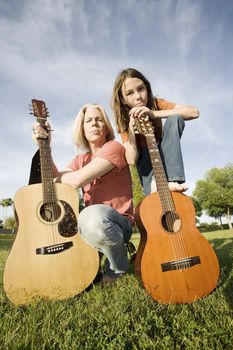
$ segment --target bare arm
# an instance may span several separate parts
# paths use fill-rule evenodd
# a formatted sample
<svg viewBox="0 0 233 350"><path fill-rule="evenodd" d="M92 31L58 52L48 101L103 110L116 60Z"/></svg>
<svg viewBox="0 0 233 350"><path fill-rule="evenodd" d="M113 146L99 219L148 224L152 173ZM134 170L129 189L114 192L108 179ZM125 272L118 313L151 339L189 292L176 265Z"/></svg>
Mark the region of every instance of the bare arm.
<svg viewBox="0 0 233 350"><path fill-rule="evenodd" d="M137 147L135 134L134 129L134 118L132 117L131 116L130 120L128 132L128 139L127 141L123 143L125 150L125 157L128 164L132 165L136 164L136 162L138 158L138 151Z"/></svg>
<svg viewBox="0 0 233 350"><path fill-rule="evenodd" d="M195 119L199 117L199 112L197 108L191 106L185 105L175 105L174 109L166 110L160 110L152 111L154 118L167 118L171 116L179 114L179 115L183 117L184 120L188 120Z"/></svg>
<svg viewBox="0 0 233 350"><path fill-rule="evenodd" d="M56 178L54 182L60 182L69 184L75 188L79 188L89 183L95 179L104 175L113 169L116 166L107 160L97 157L88 164L82 168L78 170L74 171L68 168L61 172L59 172L54 162L52 163L52 167L53 177ZM32 137L34 141L38 143L38 138L48 138L48 131L42 128L39 123L35 123L33 129L33 133ZM51 135L49 135L49 141L51 141Z"/></svg>
<svg viewBox="0 0 233 350"><path fill-rule="evenodd" d="M107 160L100 158L94 158L90 163L86 165L82 168L78 170L74 171L73 170L68 168L61 172L59 174L56 179L56 182L59 182L66 183L76 188L79 188L84 186L89 183L95 179L104 175L110 171L116 166Z"/></svg>
<svg viewBox="0 0 233 350"><path fill-rule="evenodd" d="M153 119L154 118L168 118L171 116L177 115L178 114L183 117L184 120L188 120L195 119L199 117L199 112L197 108L191 106L185 105L174 105L176 106L172 109L162 110L151 110L147 107L135 107L131 109L129 115L134 118L140 117L144 117L148 116Z"/></svg>
<svg viewBox="0 0 233 350"><path fill-rule="evenodd" d="M174 109L164 110L158 110L154 111L146 107L135 107L131 109L129 114L130 118L129 129L129 136L128 141L124 143L125 151L125 156L128 164L134 165L138 158L138 153L133 125L134 123L134 118L140 117L144 117L157 118L168 118L178 114L183 117L184 120L188 120L195 119L199 117L199 112L197 108L191 106L185 105L175 105Z"/></svg>

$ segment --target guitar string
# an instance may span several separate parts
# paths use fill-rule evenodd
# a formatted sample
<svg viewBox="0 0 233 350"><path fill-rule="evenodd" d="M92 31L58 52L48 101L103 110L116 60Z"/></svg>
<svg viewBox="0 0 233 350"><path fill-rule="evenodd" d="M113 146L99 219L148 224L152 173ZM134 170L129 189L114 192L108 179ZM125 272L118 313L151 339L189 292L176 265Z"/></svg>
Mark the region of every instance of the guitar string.
<svg viewBox="0 0 233 350"><path fill-rule="evenodd" d="M47 169L49 176L49 182L50 190L49 194L50 200L52 204L52 225L54 234L56 241L57 244L58 242L59 235L58 224L55 224L59 217L59 211L60 209L57 201L56 190L56 189L52 173L51 151L51 150L49 146L48 145L47 151L48 149L48 156Z"/></svg>
<svg viewBox="0 0 233 350"><path fill-rule="evenodd" d="M173 251L174 256L176 261L178 261L178 268L181 269L183 265L184 267L188 267L186 261L188 260L184 260L184 264L180 259L185 259L188 255L187 249L180 228L178 232L174 232L174 224L177 219L177 215L175 212L175 208L172 196L167 183L163 183L162 179L166 178L164 170L162 166L161 160L156 141L154 135L149 135L150 138L148 147L151 152L155 152L157 165L157 168L154 163L154 173L157 169L158 178L161 180L157 183L160 188L158 188L159 195L163 197L161 201L162 203L167 202L165 207L170 208L166 216L166 209L167 208L163 208L163 210L168 227L168 231L173 233L169 235L171 239L171 244ZM151 144L153 147L152 149Z"/></svg>
<svg viewBox="0 0 233 350"><path fill-rule="evenodd" d="M166 215L166 211L165 213L163 206L164 198L163 199L164 195L162 194L167 193L163 191L163 187L159 180L157 184L158 189L157 189L160 196L160 199L162 207L162 213ZM172 251L173 251L174 260L177 260L177 250L175 245L173 244L171 234L169 234L169 238L171 242ZM157 168L155 163L154 165L152 161L152 165L154 166L154 172L156 173L157 170L157 179L159 179L161 178L160 169L157 165ZM170 224L168 221L168 225L170 226ZM165 219L165 223L166 225L166 221ZM167 230L166 226L165 229ZM169 227L168 230L169 232ZM166 220L166 217L165 218Z"/></svg>
<svg viewBox="0 0 233 350"><path fill-rule="evenodd" d="M161 178L162 180L163 176L161 176L161 170L159 166L160 165L158 161L158 150L155 142L156 142L154 138L152 137L146 137L147 142L149 151L152 157L152 153L155 153L155 158L151 157L152 167L154 171L155 178L157 183L157 189L160 196L161 203L162 207L162 211L164 215L163 201L164 203L163 192L164 194L163 187L161 182ZM172 239L170 234L169 233L169 238L171 242L172 251L173 251L174 260L177 260L177 250L175 245L173 244Z"/></svg>
<svg viewBox="0 0 233 350"><path fill-rule="evenodd" d="M184 241L184 239L181 228L179 227L177 232L175 226L176 222L181 220L175 211L171 210L169 213L168 220L170 228L169 232L170 231L174 233L171 234L171 238L176 249L177 255L177 261L176 263L179 269L182 269L182 266L186 268L188 267L187 261L188 253L186 245ZM173 198L167 195L167 199L169 202L171 201L173 202ZM173 204L171 202L170 205ZM179 226L180 222L178 222Z"/></svg>
<svg viewBox="0 0 233 350"><path fill-rule="evenodd" d="M167 181L160 181L160 186L161 188L159 192L163 198L162 203L166 203L163 208L165 213L167 212L166 218L166 222L168 227L168 231L172 233L170 236L171 237L172 245L175 249L176 255L176 260L180 261L180 259L185 257L186 255L187 257L187 251L186 247L184 243L183 236L180 229L180 227L177 233L174 224L178 221L176 220L181 220L177 214L175 210L174 202L170 191L168 185ZM160 177L159 178L161 179L165 179L165 175L164 170L161 166L158 169ZM178 262L178 267L181 268L181 263Z"/></svg>
<svg viewBox="0 0 233 350"><path fill-rule="evenodd" d="M176 228L175 225L178 219L178 225L182 224L181 223L181 219L177 214L175 210L175 208L173 198L171 194L171 192L168 188L168 192L166 192L167 200L168 201L170 206L174 208L170 213L171 215L167 218L170 222L170 228L172 232L174 232L171 236L177 251L179 252L178 257L178 269L182 269L183 264L187 269L187 261L188 253L181 227ZM175 230L179 229L178 230L178 231Z"/></svg>
<svg viewBox="0 0 233 350"><path fill-rule="evenodd" d="M174 247L176 264L180 270L182 268L182 264L181 259L187 257L187 251L185 243L183 239L183 236L181 232L181 231L180 227L177 233L175 228L174 226L178 218L179 221L180 219L176 212L175 213L175 208L172 196L167 183L161 184L161 188L160 192L163 197L163 202L167 203L166 204L164 209L165 215L166 223L168 227L168 231L172 233L170 235L172 246Z"/></svg>
<svg viewBox="0 0 233 350"><path fill-rule="evenodd" d="M175 248L176 254L177 265L179 269L181 269L183 264L181 260L181 259L185 259L188 255L187 249L184 241L182 231L180 227L177 233L175 228L174 226L177 220L181 220L177 214L175 210L175 208L173 198L169 189L167 181L165 182L167 183L162 184L163 194L165 194L166 202L166 207L170 209L169 210L167 215L169 231L172 232L171 237L172 243ZM185 261L184 266L187 267ZM186 261L188 260L183 260Z"/></svg>
<svg viewBox="0 0 233 350"><path fill-rule="evenodd" d="M162 197L162 202L165 203L163 210L165 217L165 221L168 227L168 231L170 235L171 245L173 248L175 252L175 256L174 260L179 261L182 255L182 258L186 252L185 246L180 238L180 232L174 232L174 223L177 217L174 211L174 207L167 182L167 180L165 184L162 183L160 187L160 191L159 191Z"/></svg>
<svg viewBox="0 0 233 350"><path fill-rule="evenodd" d="M54 222L54 219L58 217L57 205L55 193L54 194L55 189L55 185L53 181L51 165L51 156L49 144L47 139L41 142L42 146L41 163L43 183L43 194L45 215L45 221L48 221L47 228L47 233L52 244L57 244L59 236L57 226ZM49 213L50 217L46 217Z"/></svg>
<svg viewBox="0 0 233 350"><path fill-rule="evenodd" d="M42 189L42 193L43 197L42 206L44 211L43 216L44 221L49 221L50 219L50 224L47 224L47 237L52 244L56 244L59 237L57 227L54 223L54 217L57 218L59 213L57 211L58 206L56 200L55 190L55 186L52 175L51 150L48 138L46 139L38 139L39 146L41 174ZM33 113L36 117L38 122L42 127L46 129L46 123L48 115L47 109L45 103L39 104L32 100ZM50 215L50 217L46 217L46 215ZM39 214L42 215L42 212Z"/></svg>
<svg viewBox="0 0 233 350"><path fill-rule="evenodd" d="M146 139L147 144L150 155L155 152L155 159L161 163L161 159L158 151L157 144L151 123L148 120L147 122L143 119L135 119L136 132L138 132L144 135ZM176 261L178 256L176 244L174 245L172 241L173 241L171 235L169 235L169 238L171 242L171 245L173 253L174 258ZM157 180L156 177L158 171L156 171L156 165L151 155L151 162L155 177L155 180ZM164 192L160 192L160 196ZM160 178L163 178L160 173ZM166 178L166 176L164 173L164 178ZM167 187L167 193L169 189ZM160 197L161 203L162 205L162 201ZM163 214L164 212L164 208L162 208L163 210ZM160 184L159 182L157 188ZM157 158L156 155L156 151L157 153ZM158 187L158 192L159 192L159 188Z"/></svg>

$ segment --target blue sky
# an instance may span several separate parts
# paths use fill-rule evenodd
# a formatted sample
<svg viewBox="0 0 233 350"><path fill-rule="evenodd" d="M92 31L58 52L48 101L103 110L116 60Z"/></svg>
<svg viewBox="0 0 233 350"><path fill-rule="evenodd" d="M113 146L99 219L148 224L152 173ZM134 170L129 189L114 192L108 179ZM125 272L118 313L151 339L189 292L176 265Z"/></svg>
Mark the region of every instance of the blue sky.
<svg viewBox="0 0 233 350"><path fill-rule="evenodd" d="M196 106L200 111L200 119L187 122L182 141L182 146L187 182L190 188L187 194L191 195L197 180L202 179L207 171L214 167L222 167L232 161L233 138L232 133L233 69L232 61L233 53L233 2L229 0L61 0L0 0L0 108L1 130L0 147L1 151L0 164L0 199L9 197L13 198L16 191L27 184L29 175L31 158L36 149L31 137L33 117L29 115L28 105L32 98L44 99L50 112L50 122L54 130L52 146L54 158L60 170L66 166L76 152L71 140L71 129L75 116L83 104L90 102L97 102L103 105L111 118L110 100L114 79L121 69L131 67L141 70L150 81L155 95L177 103Z"/></svg>

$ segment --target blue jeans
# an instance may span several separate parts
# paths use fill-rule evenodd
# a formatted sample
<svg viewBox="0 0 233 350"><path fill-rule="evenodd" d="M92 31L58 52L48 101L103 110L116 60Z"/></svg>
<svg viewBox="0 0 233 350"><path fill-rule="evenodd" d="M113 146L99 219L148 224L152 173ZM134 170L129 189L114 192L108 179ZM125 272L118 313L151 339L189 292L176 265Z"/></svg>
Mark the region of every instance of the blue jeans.
<svg viewBox="0 0 233 350"><path fill-rule="evenodd" d="M93 247L97 249L107 257L106 266L106 274L111 275L109 276L119 273L123 273L127 271L128 267L128 260L127 251L125 245L130 239L132 232L132 226L129 220L113 208L107 205L101 204L95 204L89 206L82 210L78 218L79 232L84 240Z"/></svg>
<svg viewBox="0 0 233 350"><path fill-rule="evenodd" d="M180 141L185 125L184 119L178 115L176 116L168 117L165 122L163 128L162 141L158 146L161 158L167 178L169 182L173 181L176 182L181 183L185 182L185 176L184 169L183 160ZM154 173L153 172L149 153L147 148L143 148L139 158L136 165L139 176L145 195L148 195L151 191L151 184L152 178Z"/></svg>

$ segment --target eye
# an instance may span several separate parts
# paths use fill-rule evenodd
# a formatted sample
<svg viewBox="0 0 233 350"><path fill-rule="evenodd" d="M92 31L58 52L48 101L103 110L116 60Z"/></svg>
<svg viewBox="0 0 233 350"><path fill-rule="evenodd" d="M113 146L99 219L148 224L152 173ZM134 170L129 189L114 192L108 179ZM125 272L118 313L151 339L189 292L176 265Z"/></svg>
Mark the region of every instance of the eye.
<svg viewBox="0 0 233 350"><path fill-rule="evenodd" d="M143 85L144 86L140 86L138 90L140 91L144 91L145 90L145 86Z"/></svg>
<svg viewBox="0 0 233 350"><path fill-rule="evenodd" d="M132 95L132 91L128 91L127 93L126 91L126 96Z"/></svg>

